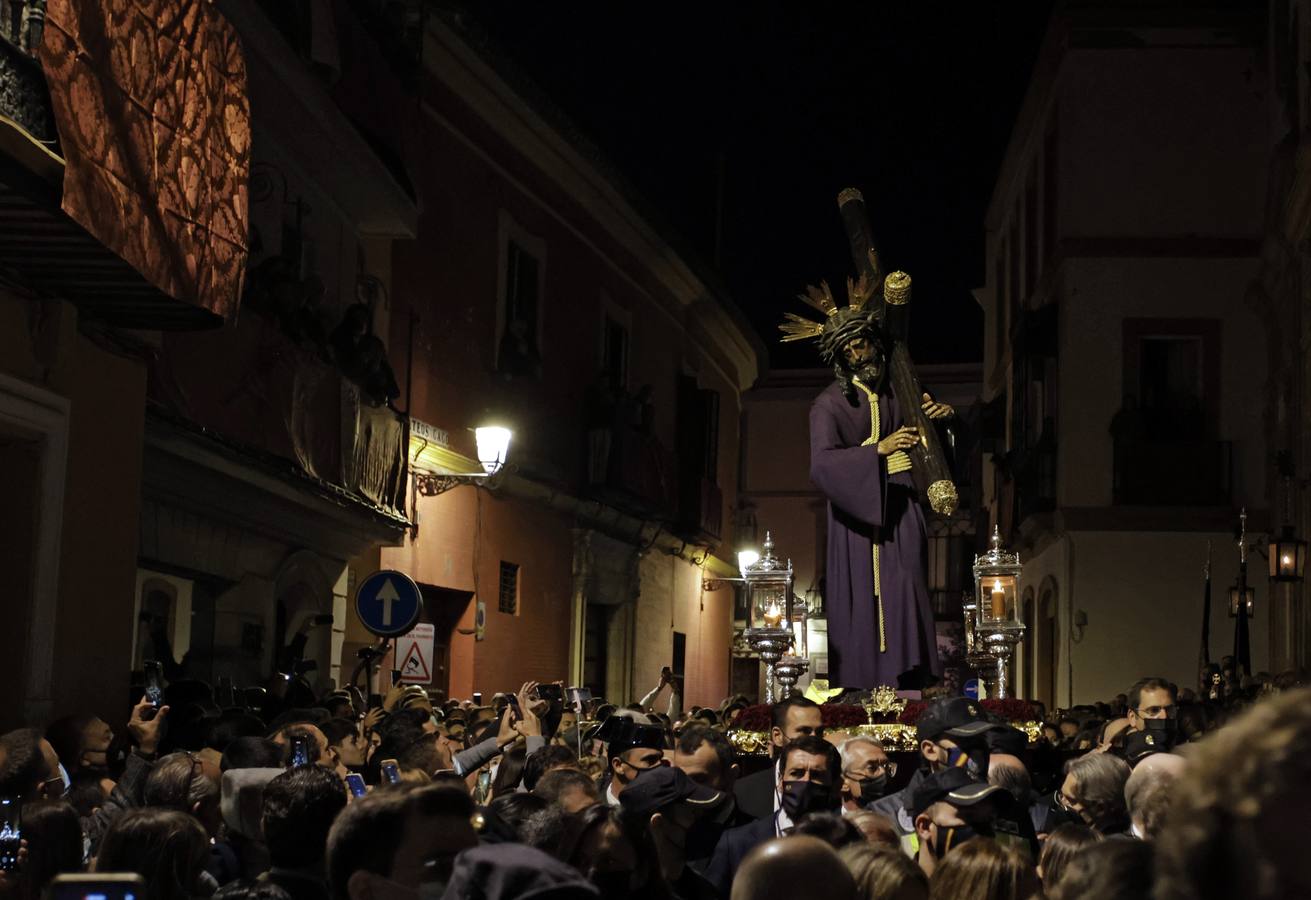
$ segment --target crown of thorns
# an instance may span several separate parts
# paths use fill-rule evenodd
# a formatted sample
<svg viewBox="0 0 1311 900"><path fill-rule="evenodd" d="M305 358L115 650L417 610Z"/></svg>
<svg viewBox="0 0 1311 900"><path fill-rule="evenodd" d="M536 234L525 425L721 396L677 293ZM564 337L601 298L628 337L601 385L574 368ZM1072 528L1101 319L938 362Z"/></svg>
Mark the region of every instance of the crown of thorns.
<svg viewBox="0 0 1311 900"><path fill-rule="evenodd" d="M874 293L867 278L863 274L859 280L847 279L847 306L838 307L828 283L822 280L819 287L808 285L804 294L799 294L798 299L825 315L821 323L793 313L785 313L785 320L779 327L783 333L782 342L817 339L821 355L825 362L833 362L845 344L859 336L869 336L881 343L886 343L876 307L869 303Z"/></svg>

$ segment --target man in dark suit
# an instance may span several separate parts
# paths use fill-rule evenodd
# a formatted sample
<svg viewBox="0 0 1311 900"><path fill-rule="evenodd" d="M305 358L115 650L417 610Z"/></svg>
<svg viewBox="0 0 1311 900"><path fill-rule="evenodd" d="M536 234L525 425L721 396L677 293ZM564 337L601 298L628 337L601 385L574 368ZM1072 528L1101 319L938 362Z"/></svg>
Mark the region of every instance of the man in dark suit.
<svg viewBox="0 0 1311 900"><path fill-rule="evenodd" d="M823 730L820 706L805 697L794 695L774 704L772 709L771 753L775 758L779 750L789 742L805 736L822 737ZM743 813L755 819L771 818L780 806L776 792L776 773L772 764L769 768L737 780L733 789L738 808Z"/></svg>
<svg viewBox="0 0 1311 900"><path fill-rule="evenodd" d="M841 803L841 762L838 750L819 736L807 735L789 743L780 751L776 766L768 770L776 776L775 791L782 801L777 812L739 827L726 830L719 839L704 876L722 896L727 896L734 876L743 859L756 846L787 833L806 814L816 812L839 812Z"/></svg>

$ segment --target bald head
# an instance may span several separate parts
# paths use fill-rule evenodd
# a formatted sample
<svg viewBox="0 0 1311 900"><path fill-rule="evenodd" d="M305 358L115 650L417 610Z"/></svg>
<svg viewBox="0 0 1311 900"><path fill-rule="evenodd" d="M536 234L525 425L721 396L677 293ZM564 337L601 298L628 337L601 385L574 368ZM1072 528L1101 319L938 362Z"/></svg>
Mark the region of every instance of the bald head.
<svg viewBox="0 0 1311 900"><path fill-rule="evenodd" d="M730 900L794 900L798 897L814 896L832 900L855 900L854 882L846 866L831 847L817 838L805 835L772 840L757 847L746 856L734 879Z"/></svg>
<svg viewBox="0 0 1311 900"><path fill-rule="evenodd" d="M1144 757L1133 770L1124 788L1126 805L1134 831L1140 838L1153 839L1159 831L1170 804L1172 783L1180 776L1186 767L1186 760L1179 755L1168 753L1156 753Z"/></svg>
<svg viewBox="0 0 1311 900"><path fill-rule="evenodd" d="M989 784L1001 787L1009 792L1019 801L1027 804L1030 800L1032 785L1030 775L1023 761L1019 757L1009 754L995 753L990 755L988 775Z"/></svg>

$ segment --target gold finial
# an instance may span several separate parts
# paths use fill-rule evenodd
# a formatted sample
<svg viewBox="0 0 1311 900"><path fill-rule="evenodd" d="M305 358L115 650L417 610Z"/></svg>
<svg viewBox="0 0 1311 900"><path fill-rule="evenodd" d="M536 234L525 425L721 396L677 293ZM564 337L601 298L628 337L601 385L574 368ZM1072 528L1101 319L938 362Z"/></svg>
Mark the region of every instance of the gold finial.
<svg viewBox="0 0 1311 900"><path fill-rule="evenodd" d="M911 295L911 278L907 273L900 271L894 271L886 276L884 283L884 300L891 305L903 305L909 302Z"/></svg>

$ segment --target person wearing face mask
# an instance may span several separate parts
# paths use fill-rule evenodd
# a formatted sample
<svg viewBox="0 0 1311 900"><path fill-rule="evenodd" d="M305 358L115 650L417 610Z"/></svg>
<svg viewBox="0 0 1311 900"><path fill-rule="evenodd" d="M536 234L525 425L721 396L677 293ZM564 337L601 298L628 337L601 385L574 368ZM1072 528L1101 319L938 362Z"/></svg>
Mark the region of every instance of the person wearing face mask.
<svg viewBox="0 0 1311 900"><path fill-rule="evenodd" d="M331 900L438 900L451 880L457 854L478 845L478 838L471 821L475 809L468 792L449 784L437 783L395 787L375 792L348 804L337 816L327 837L328 884Z"/></svg>
<svg viewBox="0 0 1311 900"><path fill-rule="evenodd" d="M948 768L927 777L914 789L909 812L913 815L914 831L903 838L903 849L916 860L926 876L932 877L939 861L949 852L977 836L999 837L996 824L999 808L1013 804L1008 793L1001 787L973 780L963 768Z"/></svg>
<svg viewBox="0 0 1311 900"><path fill-rule="evenodd" d="M916 724L916 733L922 764L905 788L878 800L866 808L889 819L902 837L915 832L914 816L910 811L911 801L917 788L929 776L948 768L963 768L973 780L986 781L990 755L988 735L996 726L985 718L978 702L965 696L932 701L920 715Z"/></svg>
<svg viewBox="0 0 1311 900"><path fill-rule="evenodd" d="M726 830L720 838L705 870L705 878L722 894L726 894L739 865L754 847L788 833L796 822L810 812L839 812L841 805L842 762L838 750L824 739L816 736L805 736L789 743L780 751L774 771L779 810L771 817L760 819L743 826Z"/></svg>
<svg viewBox="0 0 1311 900"><path fill-rule="evenodd" d="M623 814L637 826L648 828L657 853L662 875L679 897L692 898L713 895L713 889L704 875L713 852L734 810L733 798L728 793L694 782L681 768L659 767L629 786L622 795Z"/></svg>
<svg viewBox="0 0 1311 900"><path fill-rule="evenodd" d="M1066 765L1066 776L1056 794L1057 804L1071 817L1075 817L1104 836L1127 834L1130 825L1124 791L1131 772L1129 765L1122 759L1107 753L1090 753L1070 760Z"/></svg>
<svg viewBox="0 0 1311 900"><path fill-rule="evenodd" d="M1167 751L1174 747L1177 737L1177 689L1173 683L1158 677L1150 677L1139 680L1129 691L1127 717L1130 729L1135 732L1145 732L1153 735L1157 745Z"/></svg>
<svg viewBox="0 0 1311 900"><path fill-rule="evenodd" d="M896 763L889 759L881 743L872 738L860 736L847 739L840 745L840 755L842 762L842 784L841 793L843 810L849 812L866 809L886 795L888 784L897 771Z"/></svg>
<svg viewBox="0 0 1311 900"><path fill-rule="evenodd" d="M608 781L603 795L607 805L618 808L622 792L645 772L668 764L664 756L664 734L661 728L617 714L605 719L595 736L606 743L609 764Z"/></svg>

